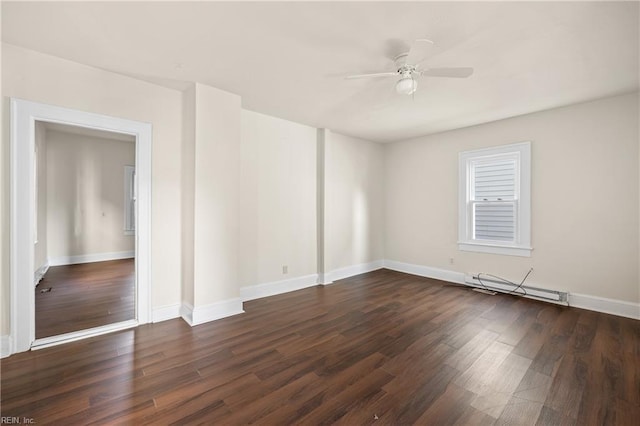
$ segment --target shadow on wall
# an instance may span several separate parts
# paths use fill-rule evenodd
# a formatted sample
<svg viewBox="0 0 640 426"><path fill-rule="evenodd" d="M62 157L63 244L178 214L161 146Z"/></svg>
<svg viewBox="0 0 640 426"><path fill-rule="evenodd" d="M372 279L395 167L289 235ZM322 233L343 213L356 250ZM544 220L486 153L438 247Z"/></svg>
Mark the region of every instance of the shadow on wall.
<svg viewBox="0 0 640 426"><path fill-rule="evenodd" d="M369 238L370 234L370 224L368 199L362 188L358 188L354 195L352 205L352 245L353 255L355 259L370 259L370 242Z"/></svg>
<svg viewBox="0 0 640 426"><path fill-rule="evenodd" d="M52 131L47 138L48 149L47 188L50 195L47 212L49 224L48 255L52 259L95 254L120 253L134 251L135 238L125 232L125 166L135 164L135 142L86 136L56 131Z"/></svg>

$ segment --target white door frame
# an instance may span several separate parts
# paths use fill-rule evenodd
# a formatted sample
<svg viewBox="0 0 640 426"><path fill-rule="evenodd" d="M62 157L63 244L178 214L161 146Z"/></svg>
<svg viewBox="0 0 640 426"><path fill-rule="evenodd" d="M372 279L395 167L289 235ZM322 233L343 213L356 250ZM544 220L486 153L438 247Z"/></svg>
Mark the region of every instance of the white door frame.
<svg viewBox="0 0 640 426"><path fill-rule="evenodd" d="M54 342L49 339L39 347L78 339L150 322L151 304L151 153L152 130L151 124L11 98L11 176L10 227L11 325L11 353L27 351L33 346L35 339L34 244L35 192L34 171L35 121L51 122L132 135L136 137L136 171L137 175L136 226L135 246L136 250L136 320L64 335Z"/></svg>

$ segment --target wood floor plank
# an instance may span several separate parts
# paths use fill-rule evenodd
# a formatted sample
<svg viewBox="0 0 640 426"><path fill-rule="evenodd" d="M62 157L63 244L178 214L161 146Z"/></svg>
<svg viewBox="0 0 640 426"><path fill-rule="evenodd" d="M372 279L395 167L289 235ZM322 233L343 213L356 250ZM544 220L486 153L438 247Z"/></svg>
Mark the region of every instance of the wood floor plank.
<svg viewBox="0 0 640 426"><path fill-rule="evenodd" d="M443 424L454 424L462 416L463 412L459 407L464 406L468 406L475 399L476 395L458 386L453 383L449 383L444 393L431 404L420 417L416 420L415 424L433 424L433 420L436 419Z"/></svg>
<svg viewBox="0 0 640 426"><path fill-rule="evenodd" d="M462 414L455 423L452 424L455 426L467 426L471 425L480 426L485 426L494 425L496 422L494 418L470 406L464 408ZM514 424L520 424L525 425L529 423L524 422L519 422ZM522 421L522 417L518 420Z"/></svg>
<svg viewBox="0 0 640 426"><path fill-rule="evenodd" d="M533 425L538 418L543 407L543 403L535 402L522 399L513 396L507 403L494 425L506 426L517 425Z"/></svg>
<svg viewBox="0 0 640 426"><path fill-rule="evenodd" d="M466 371L478 358L499 336L498 334L492 331L482 330L478 330L478 332L464 345L445 361L445 363L462 372Z"/></svg>
<svg viewBox="0 0 640 426"><path fill-rule="evenodd" d="M503 411L512 401L515 390L528 370L531 363L529 359L510 353L499 365L495 371L488 370L484 379L483 384L475 399L471 401L471 406L497 419L500 417Z"/></svg>
<svg viewBox="0 0 640 426"><path fill-rule="evenodd" d="M317 386L319 379L315 372L311 372L281 387L266 395L251 402L251 404L245 404L237 405L228 419L228 424L245 424L254 422L268 415L279 408L285 405L297 395L304 392L305 388Z"/></svg>
<svg viewBox="0 0 640 426"><path fill-rule="evenodd" d="M418 386L407 386L406 381L404 385L411 389L399 403L381 417L382 421L394 422L400 424L415 424L425 411L446 392L448 386L459 372L454 369L445 365L440 368L432 374ZM399 393L399 388L390 385L383 388L389 393Z"/></svg>
<svg viewBox="0 0 640 426"><path fill-rule="evenodd" d="M244 303L245 313L194 327L176 319L37 351L17 354L0 361L0 399L2 416L24 416L42 424L256 424L429 425L636 425L640 414L640 321L534 301L507 295L484 295L459 286L387 270L379 270L336 282L333 286L319 286Z"/></svg>
<svg viewBox="0 0 640 426"><path fill-rule="evenodd" d="M50 267L35 289L35 308L36 338L42 338L134 319L135 315L135 259L123 259L119 260L68 265ZM42 292L43 289L51 289L47 292Z"/></svg>
<svg viewBox="0 0 640 426"><path fill-rule="evenodd" d="M499 342L492 342L476 359L455 381L457 385L477 394L480 395L484 392L485 388L489 386L499 372L500 367L511 352L512 347Z"/></svg>
<svg viewBox="0 0 640 426"><path fill-rule="evenodd" d="M182 404L193 399L200 399L206 401L214 401L223 400L228 397L242 392L246 393L246 389L260 385L260 380L254 373L248 373L234 380L221 384L217 378L213 377L203 378L195 382L189 383L174 387L158 394L153 399L155 407L162 411L166 411L179 410Z"/></svg>
<svg viewBox="0 0 640 426"><path fill-rule="evenodd" d="M380 369L376 369L370 373L363 376L358 380L344 387L343 390L333 395L324 392L325 398L321 404L307 415L300 419L300 422L304 424L327 424L335 422L346 415L347 413L361 404L363 400L368 400L380 394L383 386L391 380L392 376Z"/></svg>
<svg viewBox="0 0 640 426"><path fill-rule="evenodd" d="M575 328L580 313L575 310L563 310L554 323L550 333L550 338L546 338L542 346L533 360L532 367L535 370L554 377L560 363L570 344L569 340L574 336Z"/></svg>

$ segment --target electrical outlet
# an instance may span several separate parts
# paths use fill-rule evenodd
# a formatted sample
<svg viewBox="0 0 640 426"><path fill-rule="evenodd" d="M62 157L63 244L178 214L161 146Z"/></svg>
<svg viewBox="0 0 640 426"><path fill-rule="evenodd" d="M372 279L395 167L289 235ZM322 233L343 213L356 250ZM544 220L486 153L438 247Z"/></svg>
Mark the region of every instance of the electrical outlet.
<svg viewBox="0 0 640 426"><path fill-rule="evenodd" d="M449 258L449 263L452 264L454 263L454 258L452 257Z"/></svg>
<svg viewBox="0 0 640 426"><path fill-rule="evenodd" d="M288 272L288 265L283 265L282 268L282 272L283 274L287 274Z"/></svg>

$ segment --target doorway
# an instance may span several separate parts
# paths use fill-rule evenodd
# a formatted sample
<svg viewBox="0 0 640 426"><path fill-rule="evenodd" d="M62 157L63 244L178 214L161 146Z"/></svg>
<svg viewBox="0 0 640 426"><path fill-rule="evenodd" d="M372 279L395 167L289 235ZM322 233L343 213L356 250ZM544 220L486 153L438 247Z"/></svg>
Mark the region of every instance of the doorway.
<svg viewBox="0 0 640 426"><path fill-rule="evenodd" d="M151 124L17 99L11 99L11 283L11 353L21 352L67 342L132 327L149 322L151 302L150 293L151 167ZM135 143L135 159L132 167L136 170L131 189L135 192L134 213L130 215L136 230L133 236L134 273L131 279L134 314L132 318L102 325L91 324L89 328L36 338L36 318L34 282L39 279L38 275L48 276L36 264L36 247L38 239L38 181L36 173L39 156L36 152L36 125L61 126L81 133L108 132L113 136L127 138ZM69 266L96 263L95 253L78 254L69 252L68 256L59 256L72 265L58 265ZM104 263L125 259L106 259ZM44 277L38 288L46 281ZM121 212L124 218L127 212Z"/></svg>
<svg viewBox="0 0 640 426"><path fill-rule="evenodd" d="M36 340L127 321L135 320L135 136L41 121L35 121L35 128L35 241L34 246L35 276L35 334Z"/></svg>

